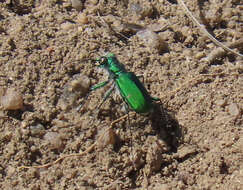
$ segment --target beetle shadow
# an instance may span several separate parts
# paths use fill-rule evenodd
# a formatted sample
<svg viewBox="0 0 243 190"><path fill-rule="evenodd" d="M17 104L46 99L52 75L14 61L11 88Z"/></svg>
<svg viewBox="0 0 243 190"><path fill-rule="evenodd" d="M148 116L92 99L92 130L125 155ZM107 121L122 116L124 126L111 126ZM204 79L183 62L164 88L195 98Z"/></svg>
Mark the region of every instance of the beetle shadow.
<svg viewBox="0 0 243 190"><path fill-rule="evenodd" d="M152 113L150 114L148 119L144 120L142 124L141 122L138 126L145 126L147 122L151 123L152 131L150 131L148 135L155 135L160 139L164 141L169 149L169 151L165 154L172 154L177 152L179 146L183 141L183 133L182 128L179 124L179 123L174 116L173 112L163 107L162 103L161 102L159 103L154 105L154 109ZM132 182L134 187L136 187L136 180L138 179L140 168L135 168L131 169L128 175ZM140 167L145 167L145 165L141 165Z"/></svg>
<svg viewBox="0 0 243 190"><path fill-rule="evenodd" d="M136 126L144 126L149 123L151 122L152 131L151 131L150 135L155 135L160 139L161 139L166 143L169 148L170 153L176 153L179 146L183 141L183 133L182 128L174 116L173 112L172 112L165 108L164 109L163 105L160 103L154 105L154 109L152 113L149 116L149 117L140 123L136 123ZM125 142L118 138L117 141L118 143L114 146L114 150L118 152Z"/></svg>
<svg viewBox="0 0 243 190"><path fill-rule="evenodd" d="M182 128L179 124L175 117L173 112L164 107L161 101L157 102L159 103L154 104L153 112L149 114L149 117L143 121L139 121L142 123L135 123L135 124L131 121L130 125L132 125L129 127L136 125L136 128L140 126L147 126L145 125L151 122L152 132L152 134L157 136L158 138L163 140L167 145L170 149L170 152L177 152L177 150L179 146L183 141L183 133ZM106 110L100 110L97 117L103 120L106 118L103 116L108 116L112 118L112 120L113 120L117 119L116 110L115 112L116 107L114 106L110 108L112 109ZM114 149L117 153L119 151L121 147L126 143L117 137L117 142L114 147ZM112 105L116 103L112 102Z"/></svg>
<svg viewBox="0 0 243 190"><path fill-rule="evenodd" d="M150 117L151 123L152 121L151 125L157 136L161 139L170 147L170 151L173 152L177 152L177 150L180 144L183 140L183 133L182 128L179 124L175 117L174 118L174 113L163 107L164 106L160 103L161 104L155 104L154 110Z"/></svg>

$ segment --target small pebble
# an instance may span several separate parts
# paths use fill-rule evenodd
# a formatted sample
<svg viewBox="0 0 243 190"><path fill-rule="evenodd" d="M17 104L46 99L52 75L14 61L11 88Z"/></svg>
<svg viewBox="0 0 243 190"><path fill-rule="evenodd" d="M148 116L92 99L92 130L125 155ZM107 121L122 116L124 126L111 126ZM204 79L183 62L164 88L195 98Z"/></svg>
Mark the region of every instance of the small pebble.
<svg viewBox="0 0 243 190"><path fill-rule="evenodd" d="M68 22L63 23L61 24L61 28L64 30L69 30L75 27L75 24Z"/></svg>
<svg viewBox="0 0 243 190"><path fill-rule="evenodd" d="M139 3L141 4L135 3L131 3L129 7L131 13L135 13L135 15L141 18L148 17L152 16L154 9L153 11L153 7L151 3L152 2L143 1L145 2Z"/></svg>
<svg viewBox="0 0 243 190"><path fill-rule="evenodd" d="M103 148L108 145L110 144L113 145L116 143L116 139L117 139L115 132L114 133L113 129L109 129L108 131L102 131L100 133L100 137L102 138L99 138L97 144L99 148ZM104 135L102 134L105 132L107 132Z"/></svg>
<svg viewBox="0 0 243 190"><path fill-rule="evenodd" d="M143 9L140 5L141 4L133 3L130 5L130 10L132 13L141 14L141 13Z"/></svg>
<svg viewBox="0 0 243 190"><path fill-rule="evenodd" d="M32 136L43 136L45 133L45 129L43 125L42 124L38 124L36 125L30 126L30 131Z"/></svg>
<svg viewBox="0 0 243 190"><path fill-rule="evenodd" d="M83 2L80 0L71 0L72 6L72 7L78 11L81 11L83 8Z"/></svg>
<svg viewBox="0 0 243 190"><path fill-rule="evenodd" d="M178 152L178 156L181 160L182 159L191 155L195 154L196 152L197 151L193 148L195 147L185 146L181 148L179 148L177 154Z"/></svg>
<svg viewBox="0 0 243 190"><path fill-rule="evenodd" d="M225 106L227 102L226 99L218 99L220 100L216 100L215 104L221 107L224 107Z"/></svg>
<svg viewBox="0 0 243 190"><path fill-rule="evenodd" d="M87 15L83 13L82 13L80 14L79 14L77 18L77 22L81 24L88 24L89 21Z"/></svg>
<svg viewBox="0 0 243 190"><path fill-rule="evenodd" d="M7 168L7 174L10 176L14 175L16 172L16 168L12 166L9 165Z"/></svg>
<svg viewBox="0 0 243 190"><path fill-rule="evenodd" d="M195 55L195 58L199 60L200 59L206 56L205 52L201 51L199 52Z"/></svg>
<svg viewBox="0 0 243 190"><path fill-rule="evenodd" d="M145 30L140 30L136 35L142 40L143 40L145 47L146 45L149 49L152 48L156 49L160 52L168 49L167 44L163 41L159 35L152 31L148 29L143 29Z"/></svg>
<svg viewBox="0 0 243 190"><path fill-rule="evenodd" d="M236 117L240 115L240 110L237 105L236 103L232 103L228 106L228 110L229 112L232 116L236 116Z"/></svg>
<svg viewBox="0 0 243 190"><path fill-rule="evenodd" d="M4 96L0 97L0 103L2 106L4 110L16 110L23 109L23 99L22 94L13 88L8 88L10 89L7 89Z"/></svg>
<svg viewBox="0 0 243 190"><path fill-rule="evenodd" d="M83 97L86 95L89 89L90 85L90 79L86 75L78 74L72 77L71 81L64 86L63 92L61 97L58 102L58 106L63 110L66 110L71 108L72 107L77 106L76 104L78 98Z"/></svg>
<svg viewBox="0 0 243 190"><path fill-rule="evenodd" d="M60 150L63 148L63 143L61 138L59 134L60 133L54 132L49 132L44 135L44 139L47 141L50 146L51 149L55 149Z"/></svg>
<svg viewBox="0 0 243 190"><path fill-rule="evenodd" d="M71 92L79 92L80 95L83 96L88 92L90 85L90 79L85 75L77 74L79 75L75 75L74 74L73 79L70 83L70 85L68 89Z"/></svg>

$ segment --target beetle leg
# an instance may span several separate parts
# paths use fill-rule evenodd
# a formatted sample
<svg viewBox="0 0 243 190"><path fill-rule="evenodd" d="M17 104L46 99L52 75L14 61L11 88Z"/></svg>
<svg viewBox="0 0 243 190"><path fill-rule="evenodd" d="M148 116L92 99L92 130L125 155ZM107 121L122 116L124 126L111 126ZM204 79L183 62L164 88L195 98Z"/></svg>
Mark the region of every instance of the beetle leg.
<svg viewBox="0 0 243 190"><path fill-rule="evenodd" d="M108 79L108 80L95 85L91 87L89 91L90 91L90 92L103 87L107 85L110 81L112 79Z"/></svg>
<svg viewBox="0 0 243 190"><path fill-rule="evenodd" d="M113 81L112 86L107 92L104 97L102 101L97 108L98 109L102 106L105 101L109 98L112 93L113 91L114 93L115 88L115 84Z"/></svg>
<svg viewBox="0 0 243 190"><path fill-rule="evenodd" d="M81 111L79 110L81 109L83 105L86 101L91 93L96 90L105 86L109 83L111 79L108 79L108 80L95 85L90 88L88 93L87 94L84 98L83 102L76 108L77 111Z"/></svg>

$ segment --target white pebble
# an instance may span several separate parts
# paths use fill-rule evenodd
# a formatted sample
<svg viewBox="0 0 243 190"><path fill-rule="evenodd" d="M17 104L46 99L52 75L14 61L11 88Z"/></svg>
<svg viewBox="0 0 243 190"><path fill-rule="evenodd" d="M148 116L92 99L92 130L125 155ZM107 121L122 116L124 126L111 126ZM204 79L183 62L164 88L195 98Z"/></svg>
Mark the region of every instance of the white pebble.
<svg viewBox="0 0 243 190"><path fill-rule="evenodd" d="M237 105L236 103L232 103L228 106L228 110L229 112L232 116L236 116L236 117L240 115L240 110Z"/></svg>
<svg viewBox="0 0 243 190"><path fill-rule="evenodd" d="M144 44L148 47L150 48L154 48L160 51L163 50L167 49L167 46L165 42L161 39L159 35L152 31L148 29L146 29L138 31L136 35L142 40L143 40Z"/></svg>
<svg viewBox="0 0 243 190"><path fill-rule="evenodd" d="M7 88L5 95L4 94L1 98L0 96L0 104L2 105L3 109L8 110L15 110L22 109L23 107L23 99L22 94L15 89L13 88L9 88L8 90Z"/></svg>
<svg viewBox="0 0 243 190"><path fill-rule="evenodd" d="M60 133L54 132L49 132L44 135L44 139L47 141L50 146L51 149L55 149L59 150L63 148L63 143L61 138L59 134Z"/></svg>
<svg viewBox="0 0 243 190"><path fill-rule="evenodd" d="M69 30L74 28L75 26L76 25L69 22L66 22L61 24L61 28L64 30Z"/></svg>
<svg viewBox="0 0 243 190"><path fill-rule="evenodd" d="M81 11L83 8L83 4L81 0L71 0L72 6L74 8L78 11Z"/></svg>

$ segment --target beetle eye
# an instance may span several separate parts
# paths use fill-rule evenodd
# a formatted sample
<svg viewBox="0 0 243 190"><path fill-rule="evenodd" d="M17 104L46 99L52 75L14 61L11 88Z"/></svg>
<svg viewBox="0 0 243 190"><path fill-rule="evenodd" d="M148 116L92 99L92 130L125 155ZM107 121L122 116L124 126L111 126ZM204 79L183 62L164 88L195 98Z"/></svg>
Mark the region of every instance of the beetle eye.
<svg viewBox="0 0 243 190"><path fill-rule="evenodd" d="M101 65L106 64L107 60L107 58L105 57L101 57L100 61L99 61Z"/></svg>
<svg viewBox="0 0 243 190"><path fill-rule="evenodd" d="M101 57L98 59L96 61L95 65L100 67L104 67L108 62L107 57L103 57L105 56Z"/></svg>

